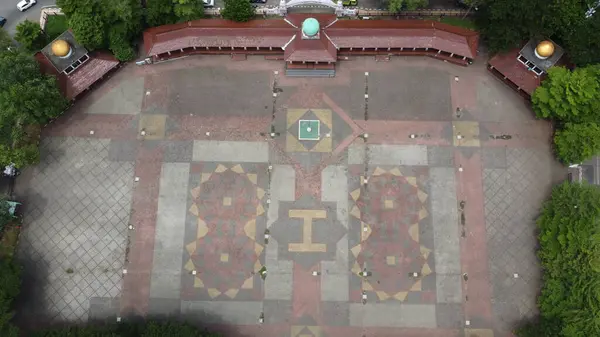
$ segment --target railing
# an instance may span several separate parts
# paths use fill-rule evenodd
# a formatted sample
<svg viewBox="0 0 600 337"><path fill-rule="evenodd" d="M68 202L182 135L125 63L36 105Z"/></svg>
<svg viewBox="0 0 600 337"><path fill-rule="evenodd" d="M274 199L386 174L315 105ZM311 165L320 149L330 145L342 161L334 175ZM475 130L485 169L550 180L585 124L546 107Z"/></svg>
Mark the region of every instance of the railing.
<svg viewBox="0 0 600 337"><path fill-rule="evenodd" d="M461 9L428 9L412 11L408 11L392 12L384 9L380 9L362 8L358 7L358 16L385 16L408 17L440 17L449 16L456 17L469 16L473 15L476 11L469 11Z"/></svg>
<svg viewBox="0 0 600 337"><path fill-rule="evenodd" d="M40 18L40 26L43 32L44 29L45 31L45 27L48 17L48 16L55 15L64 15L61 9L55 6L44 6L46 7L42 7Z"/></svg>
<svg viewBox="0 0 600 337"><path fill-rule="evenodd" d="M413 11L409 11L391 12L384 9L370 8L356 7L358 16L363 17L367 17L371 16L376 17L383 16L406 17L442 17L446 16L455 17L471 16L474 15L475 11L470 11L462 9L428 9ZM256 8L256 15L268 15L273 7L261 6ZM222 9L220 8L208 8L204 10L205 15L214 16L219 16ZM304 6L296 6L301 8Z"/></svg>

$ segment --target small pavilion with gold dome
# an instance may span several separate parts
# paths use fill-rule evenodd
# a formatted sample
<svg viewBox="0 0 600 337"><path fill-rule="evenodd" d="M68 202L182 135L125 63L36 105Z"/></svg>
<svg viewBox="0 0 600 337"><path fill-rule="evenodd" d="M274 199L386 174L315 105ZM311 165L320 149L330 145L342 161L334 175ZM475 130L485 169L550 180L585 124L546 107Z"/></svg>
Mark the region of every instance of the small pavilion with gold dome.
<svg viewBox="0 0 600 337"><path fill-rule="evenodd" d="M68 100L72 100L87 89L111 70L120 64L113 55L107 52L99 51L89 52L83 45L79 44L71 31L67 30L46 46L39 52L34 55L44 73L53 75L57 78L60 88L64 95Z"/></svg>
<svg viewBox="0 0 600 337"><path fill-rule="evenodd" d="M531 39L521 50L516 49L505 54L499 54L490 59L488 63L488 69L505 82L529 98L545 78L548 70L553 66L562 64L564 52L562 48L554 42L548 39Z"/></svg>

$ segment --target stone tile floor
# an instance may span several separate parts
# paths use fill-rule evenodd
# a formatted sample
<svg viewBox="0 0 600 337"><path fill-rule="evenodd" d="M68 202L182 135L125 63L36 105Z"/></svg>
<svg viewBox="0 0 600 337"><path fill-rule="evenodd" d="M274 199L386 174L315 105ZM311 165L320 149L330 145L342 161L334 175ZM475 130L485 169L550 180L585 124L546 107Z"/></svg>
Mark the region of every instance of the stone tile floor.
<svg viewBox="0 0 600 337"><path fill-rule="evenodd" d="M147 67L128 66L79 103L69 113L44 130L41 164L22 174L15 191L25 204L26 214L19 255L25 266L25 288L19 320L24 324L122 317L164 315L181 317L237 336L504 336L516 321L534 315L539 273L535 255L534 218L551 185L562 178L564 171L552 158L549 147L550 126L534 119L524 101L485 72L482 63L464 68L425 58L394 58L388 63L365 58L339 64L335 79L282 78L282 64L253 57L240 63L217 57L195 57ZM319 139L297 139L300 120L319 120ZM512 140L491 140L494 134L513 134ZM435 98L422 94L425 87L436 93ZM370 100L363 99L367 87ZM456 117L456 107L464 112Z"/></svg>

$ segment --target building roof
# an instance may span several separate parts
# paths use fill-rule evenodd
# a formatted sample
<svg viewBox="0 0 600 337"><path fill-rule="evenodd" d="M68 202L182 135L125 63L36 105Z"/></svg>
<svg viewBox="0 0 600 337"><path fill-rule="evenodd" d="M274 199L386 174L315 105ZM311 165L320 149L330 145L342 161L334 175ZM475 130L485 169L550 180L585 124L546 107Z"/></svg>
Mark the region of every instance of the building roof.
<svg viewBox="0 0 600 337"><path fill-rule="evenodd" d="M190 47L254 48L259 47L285 48L287 56L294 60L307 57L320 60L331 59L334 54L332 48L433 48L473 59L477 55L478 33L473 31L432 21L416 20L337 20L336 16L331 14L298 14L289 14L285 19L254 20L242 23L219 19L194 21L151 28L144 32L144 46L147 56L153 56ZM320 24L321 33L320 44L300 44L302 22L309 17L315 18Z"/></svg>
<svg viewBox="0 0 600 337"><path fill-rule="evenodd" d="M263 47L280 48L288 42L296 31L290 24L283 20L254 20L247 22L236 22L220 19L212 19L210 20L198 20L184 23L155 27L144 31L144 47L147 55L151 56L190 47L220 47L224 48Z"/></svg>
<svg viewBox="0 0 600 337"><path fill-rule="evenodd" d="M553 66L558 63L564 54L564 50L558 45L550 40L554 47L554 51L552 55L545 59L542 59L536 56L535 51L540 41L541 40L532 39L521 49L520 54L524 56L527 60L531 62L537 67L546 72Z"/></svg>
<svg viewBox="0 0 600 337"><path fill-rule="evenodd" d="M35 57L40 65L42 72L52 75L56 77L61 91L68 100L72 100L96 82L107 73L118 65L119 61L112 55L109 52L95 51L88 54L90 59L77 68L74 72L69 75L57 71L51 61L41 52L36 53Z"/></svg>
<svg viewBox="0 0 600 337"><path fill-rule="evenodd" d="M423 20L338 20L325 30L335 45L340 48L432 48L470 58L476 58L479 36L477 32L433 21Z"/></svg>
<svg viewBox="0 0 600 337"><path fill-rule="evenodd" d="M535 90L541 83L543 77L537 75L533 72L528 70L528 68L517 60L519 53L519 49L515 49L507 53L498 54L491 58L488 63L495 68L521 89L531 96Z"/></svg>
<svg viewBox="0 0 600 337"><path fill-rule="evenodd" d="M87 49L82 45L77 42L73 34L70 30L67 30L54 40L43 48L41 51L47 59L55 68L59 73L70 67L73 63L88 53ZM71 54L67 57L62 57L55 55L52 50L52 47L54 43L61 40L66 42L70 48Z"/></svg>

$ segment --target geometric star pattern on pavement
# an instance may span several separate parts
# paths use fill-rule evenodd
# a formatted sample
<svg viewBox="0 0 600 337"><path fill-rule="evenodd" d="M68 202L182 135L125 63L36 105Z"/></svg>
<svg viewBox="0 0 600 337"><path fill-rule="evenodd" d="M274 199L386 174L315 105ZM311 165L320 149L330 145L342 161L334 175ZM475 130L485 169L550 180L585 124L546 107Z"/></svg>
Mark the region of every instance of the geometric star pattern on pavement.
<svg viewBox="0 0 600 337"><path fill-rule="evenodd" d="M416 177L403 175L398 167L387 170L377 167L368 179L368 188L359 187L351 192L350 214L360 221L361 242L350 250L355 258L351 271L362 278L362 290L375 293L380 301L393 300L404 301L410 292L422 292L422 279L433 273L428 261L431 250L419 241L419 222L428 216L426 202L428 195L419 188ZM378 282L371 282L369 277L362 277L361 272L366 270L378 278ZM410 275L415 272L419 273L417 277ZM366 177L362 176L360 182Z"/></svg>
<svg viewBox="0 0 600 337"><path fill-rule="evenodd" d="M257 174L245 172L239 164L229 167L219 163L213 172L201 172L200 184L191 190L193 201L188 211L197 217L197 230L196 239L185 246L190 257L184 267L186 271L202 270L194 276L194 288L205 288L212 299L224 295L233 300L241 289L253 289L255 275L262 267L259 258L265 247L256 241L256 219L265 213L263 202L266 194L265 190L257 186Z"/></svg>

